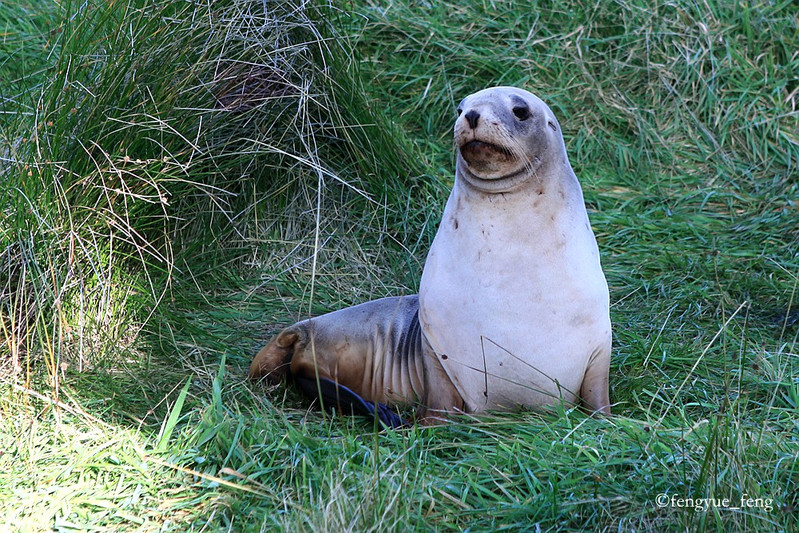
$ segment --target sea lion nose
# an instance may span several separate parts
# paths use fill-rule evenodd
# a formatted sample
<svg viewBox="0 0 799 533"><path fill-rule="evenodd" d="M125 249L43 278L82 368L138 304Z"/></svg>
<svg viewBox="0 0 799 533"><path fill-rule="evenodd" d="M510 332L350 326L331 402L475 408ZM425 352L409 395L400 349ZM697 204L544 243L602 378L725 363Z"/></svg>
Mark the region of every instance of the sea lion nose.
<svg viewBox="0 0 799 533"><path fill-rule="evenodd" d="M480 114L474 110L469 110L465 115L465 117L468 122L471 129L476 129L480 116Z"/></svg>

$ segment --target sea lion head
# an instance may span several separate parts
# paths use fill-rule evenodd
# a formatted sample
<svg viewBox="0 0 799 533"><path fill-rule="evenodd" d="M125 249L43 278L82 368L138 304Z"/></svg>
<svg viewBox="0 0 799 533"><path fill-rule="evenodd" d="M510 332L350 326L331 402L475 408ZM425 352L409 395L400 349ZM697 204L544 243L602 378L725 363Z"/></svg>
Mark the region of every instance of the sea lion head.
<svg viewBox="0 0 799 533"><path fill-rule="evenodd" d="M553 113L543 101L528 91L511 87L496 87L479 91L465 98L458 107L458 117L455 123L454 135L457 152L457 176L475 188L484 192L506 192L514 190L529 182L542 178L550 166L567 161L559 124Z"/></svg>

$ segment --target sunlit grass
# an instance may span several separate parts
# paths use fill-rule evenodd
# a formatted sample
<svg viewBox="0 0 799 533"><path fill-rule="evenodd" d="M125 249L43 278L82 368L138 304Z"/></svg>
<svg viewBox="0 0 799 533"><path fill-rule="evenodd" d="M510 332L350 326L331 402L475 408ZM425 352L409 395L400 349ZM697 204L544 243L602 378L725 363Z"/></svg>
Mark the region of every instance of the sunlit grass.
<svg viewBox="0 0 799 533"><path fill-rule="evenodd" d="M799 282L796 8L788 1L745 6L643 1L521 3L354 2L351 12L290 2L62 2L60 6L19 1L0 4L0 373L0 525L17 530L243 531L576 530L790 530L796 527ZM610 384L615 416L596 420L576 411L500 414L439 426L375 434L369 421L323 415L291 388L254 386L245 381L249 357L280 327L298 318L387 295L414 293L452 178L451 126L461 97L496 83L523 86L541 95L559 116L573 165L583 185L611 290L614 348ZM657 494L688 498L760 498L760 506L734 509L657 506Z"/></svg>

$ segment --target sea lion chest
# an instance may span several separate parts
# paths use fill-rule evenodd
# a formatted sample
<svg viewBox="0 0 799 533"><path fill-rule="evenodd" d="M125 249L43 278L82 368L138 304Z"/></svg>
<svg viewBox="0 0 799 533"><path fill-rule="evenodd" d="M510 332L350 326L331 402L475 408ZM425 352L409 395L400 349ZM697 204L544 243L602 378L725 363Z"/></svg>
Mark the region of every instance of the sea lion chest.
<svg viewBox="0 0 799 533"><path fill-rule="evenodd" d="M534 187L522 192L499 194L477 194L456 181L424 268L420 289L420 321L425 336L471 411L552 404L559 400L575 401L590 357L604 345L610 333L607 286L599 262L598 251L575 178L576 191L562 187L547 191Z"/></svg>

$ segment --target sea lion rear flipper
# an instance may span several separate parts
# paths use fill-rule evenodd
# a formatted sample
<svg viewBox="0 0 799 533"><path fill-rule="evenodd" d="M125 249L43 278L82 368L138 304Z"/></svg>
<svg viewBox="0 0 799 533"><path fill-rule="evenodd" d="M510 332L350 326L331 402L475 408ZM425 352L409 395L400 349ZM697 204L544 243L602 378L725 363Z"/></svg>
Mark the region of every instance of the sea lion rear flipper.
<svg viewBox="0 0 799 533"><path fill-rule="evenodd" d="M313 399L320 399L323 406L336 407L341 413L359 415L372 418L377 417L382 426L389 428L397 428L410 425L386 405L365 400L355 392L345 386L326 378L320 377L317 385L316 380L295 375L294 379L305 395Z"/></svg>
<svg viewBox="0 0 799 533"><path fill-rule="evenodd" d="M256 380L266 377L273 382L277 382L285 376L288 370L291 359L295 349L295 345L300 339L302 330L294 326L284 329L266 346L257 353L252 362L249 369L249 379Z"/></svg>

